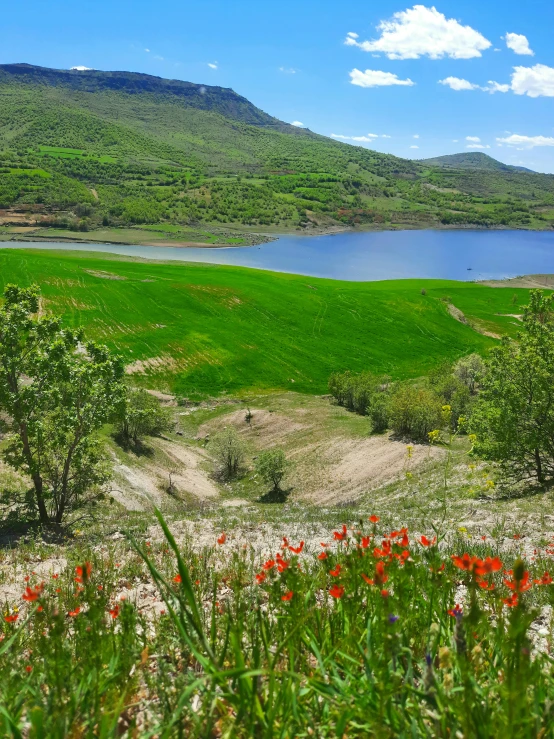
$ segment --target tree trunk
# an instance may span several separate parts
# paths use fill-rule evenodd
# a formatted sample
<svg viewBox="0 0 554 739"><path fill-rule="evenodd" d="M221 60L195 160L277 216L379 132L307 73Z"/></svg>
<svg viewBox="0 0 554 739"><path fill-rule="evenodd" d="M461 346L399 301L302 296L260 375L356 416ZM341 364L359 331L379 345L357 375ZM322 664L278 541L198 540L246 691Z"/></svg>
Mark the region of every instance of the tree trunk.
<svg viewBox="0 0 554 739"><path fill-rule="evenodd" d="M39 513L39 519L41 524L49 524L50 520L44 499L43 479L38 472L32 472L34 466L33 461L33 456L30 447L26 428L24 424L19 424L19 433L23 447L24 454L28 465L35 490L35 495L37 506Z"/></svg>
<svg viewBox="0 0 554 739"><path fill-rule="evenodd" d="M542 466L539 449L535 447L535 459L537 478L539 483L542 484L545 482L543 473Z"/></svg>

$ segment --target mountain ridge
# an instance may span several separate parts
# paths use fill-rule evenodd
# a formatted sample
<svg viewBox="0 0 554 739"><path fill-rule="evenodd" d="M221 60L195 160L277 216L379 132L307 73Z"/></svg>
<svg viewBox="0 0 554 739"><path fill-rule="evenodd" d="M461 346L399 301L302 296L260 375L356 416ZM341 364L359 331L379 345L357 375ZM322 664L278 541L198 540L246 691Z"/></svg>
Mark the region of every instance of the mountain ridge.
<svg viewBox="0 0 554 739"><path fill-rule="evenodd" d="M455 154L445 155L418 160L421 164L464 169L480 169L502 171L512 171L526 172L536 174L533 170L520 166L506 164L482 152L460 152Z"/></svg>

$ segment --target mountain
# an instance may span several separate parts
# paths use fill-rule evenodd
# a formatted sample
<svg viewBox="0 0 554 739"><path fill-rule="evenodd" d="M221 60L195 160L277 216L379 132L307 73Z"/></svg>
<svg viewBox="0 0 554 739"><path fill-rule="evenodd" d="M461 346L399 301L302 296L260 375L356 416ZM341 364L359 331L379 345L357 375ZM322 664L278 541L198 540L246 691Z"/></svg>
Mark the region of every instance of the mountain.
<svg viewBox="0 0 554 739"><path fill-rule="evenodd" d="M0 64L0 224L38 223L45 228L90 230L162 223L178 229L194 228L201 232L218 227L307 231L337 226L391 228L470 225L549 228L554 219L554 177L516 171L479 154L462 155L467 165L444 166L438 161L417 162L342 143L276 119L231 89L162 78L137 73L90 70L58 70L24 64ZM489 162L486 168L467 167L468 161Z"/></svg>
<svg viewBox="0 0 554 739"><path fill-rule="evenodd" d="M533 170L519 166L507 165L481 152L466 152L462 153L441 156L422 160L419 160L421 164L427 165L460 169L477 169L502 172L507 172L520 171L533 173Z"/></svg>

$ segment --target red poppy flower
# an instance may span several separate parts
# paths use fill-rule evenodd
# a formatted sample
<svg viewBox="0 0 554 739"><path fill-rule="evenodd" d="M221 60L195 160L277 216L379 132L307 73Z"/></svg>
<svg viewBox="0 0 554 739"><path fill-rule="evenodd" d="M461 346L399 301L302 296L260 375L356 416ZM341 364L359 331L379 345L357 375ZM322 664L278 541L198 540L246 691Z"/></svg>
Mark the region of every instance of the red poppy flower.
<svg viewBox="0 0 554 739"><path fill-rule="evenodd" d="M53 574L52 573L52 577L53 579L57 579L59 578L59 574L57 573Z"/></svg>
<svg viewBox="0 0 554 739"><path fill-rule="evenodd" d="M503 567L501 560L497 557L492 558L488 557L475 566L475 573L478 575L482 575L489 574L500 571Z"/></svg>
<svg viewBox="0 0 554 739"><path fill-rule="evenodd" d="M408 536L406 531L403 535L402 539L398 542L400 547L406 547L409 545L409 541Z"/></svg>
<svg viewBox="0 0 554 739"><path fill-rule="evenodd" d="M386 583L389 578L388 577L385 572L385 565L383 562L379 562L376 564L375 581L378 586Z"/></svg>
<svg viewBox="0 0 554 739"><path fill-rule="evenodd" d="M293 591L290 591L281 597L282 602L283 601L285 601L287 602L291 600L294 594Z"/></svg>
<svg viewBox="0 0 554 739"><path fill-rule="evenodd" d="M347 529L346 525L343 524L341 532L337 531L333 532L333 536L336 541L341 541L345 539L347 535Z"/></svg>
<svg viewBox="0 0 554 739"><path fill-rule="evenodd" d="M303 551L304 545L304 541L301 541L298 547L288 546L289 550L293 552L294 554L298 555Z"/></svg>
<svg viewBox="0 0 554 739"><path fill-rule="evenodd" d="M331 570L329 574L334 577L338 577L340 575L341 569L342 569L340 564L337 564L335 568Z"/></svg>
<svg viewBox="0 0 554 739"><path fill-rule="evenodd" d="M370 585L374 585L375 584L373 579L369 578L368 576L363 573L361 573L361 575L365 582Z"/></svg>
<svg viewBox="0 0 554 739"><path fill-rule="evenodd" d="M39 585L34 588L27 587L25 591L22 596L22 599L28 602L33 602L37 600L40 596L43 590L44 585Z"/></svg>
<svg viewBox="0 0 554 739"><path fill-rule="evenodd" d="M323 551L318 555L318 559L321 560L323 560L327 558L328 557L327 553Z"/></svg>
<svg viewBox="0 0 554 739"><path fill-rule="evenodd" d="M11 614L13 615L6 616L4 619L7 623L14 623L18 618L18 614Z"/></svg>
<svg viewBox="0 0 554 739"><path fill-rule="evenodd" d="M33 666L27 665L25 668L26 672L29 673L31 672L33 668L31 667Z"/></svg>
<svg viewBox="0 0 554 739"><path fill-rule="evenodd" d="M482 566L483 562L475 556L470 556L467 552L461 557L456 555L452 555L451 557L454 565L460 569L466 571L474 571L475 567Z"/></svg>
<svg viewBox="0 0 554 739"><path fill-rule="evenodd" d="M77 606L74 611L69 611L68 614L69 616L73 617L77 616L80 612L81 610L80 606Z"/></svg>
<svg viewBox="0 0 554 739"><path fill-rule="evenodd" d="M255 577L258 584L262 584L265 581L266 577L267 577L265 572L257 573Z"/></svg>
<svg viewBox="0 0 554 739"><path fill-rule="evenodd" d="M553 580L553 579L549 574L548 572L545 572L543 576L539 579L535 579L534 582L539 585L547 585L552 584Z"/></svg>
<svg viewBox="0 0 554 739"><path fill-rule="evenodd" d="M284 549L288 548L289 544L287 537L283 537L283 543L281 548Z"/></svg>
<svg viewBox="0 0 554 739"><path fill-rule="evenodd" d="M329 590L330 595L334 598L337 599L341 599L344 594L345 590L343 586L341 586L334 584Z"/></svg>
<svg viewBox="0 0 554 739"><path fill-rule="evenodd" d="M532 584L529 580L529 572L525 570L521 579L517 580L514 578L511 580L504 579L504 583L508 588L516 593L522 593L532 588Z"/></svg>
<svg viewBox="0 0 554 739"><path fill-rule="evenodd" d="M120 610L119 605L116 604L113 609L110 610L109 613L112 618L112 619L116 619L119 615Z"/></svg>
<svg viewBox="0 0 554 739"><path fill-rule="evenodd" d="M388 597L389 595L389 591L385 589L382 589L381 592L381 596L384 597Z"/></svg>
<svg viewBox="0 0 554 739"><path fill-rule="evenodd" d="M451 616L455 618L459 617L463 615L463 613L462 609L459 604L456 604L454 608L449 610L448 613Z"/></svg>
<svg viewBox="0 0 554 739"><path fill-rule="evenodd" d="M380 517L375 515L371 515L368 520L374 524L380 521Z"/></svg>
<svg viewBox="0 0 554 739"><path fill-rule="evenodd" d="M92 566L90 562L86 562L81 566L76 566L76 574L75 581L80 583L89 579L92 571Z"/></svg>
<svg viewBox="0 0 554 739"><path fill-rule="evenodd" d="M221 532L223 533L217 538L217 542L219 545L223 545L226 541L226 537L227 539L225 532Z"/></svg>
<svg viewBox="0 0 554 739"><path fill-rule="evenodd" d="M271 559L269 559L262 565L262 569L268 571L266 570L271 570L275 565L275 560Z"/></svg>
<svg viewBox="0 0 554 739"><path fill-rule="evenodd" d="M29 574L28 576L27 574L24 578L25 583L26 582L29 582L30 578Z"/></svg>
<svg viewBox="0 0 554 739"><path fill-rule="evenodd" d="M177 574L173 579L173 581L177 583L181 583L182 582L182 578L180 574Z"/></svg>
<svg viewBox="0 0 554 739"><path fill-rule="evenodd" d="M431 540L426 537L426 536L422 535L420 538L420 542L422 546L427 547L433 546L436 542L436 536Z"/></svg>
<svg viewBox="0 0 554 739"><path fill-rule="evenodd" d="M490 583L485 580L483 580L479 578L477 578L477 583L480 588L491 591L495 589L495 587L494 583Z"/></svg>
<svg viewBox="0 0 554 739"><path fill-rule="evenodd" d="M505 599L503 599L503 603L509 607L516 607L518 604L518 599L519 597L517 593L513 593L512 595Z"/></svg>
<svg viewBox="0 0 554 739"><path fill-rule="evenodd" d="M103 585L99 584L101 585L98 585L98 590L101 591L103 590Z"/></svg>
<svg viewBox="0 0 554 739"><path fill-rule="evenodd" d="M365 549L369 547L372 537L370 536L363 536L361 540L361 547Z"/></svg>
<svg viewBox="0 0 554 739"><path fill-rule="evenodd" d="M279 573L281 573L286 569L288 568L289 564L289 562L281 558L280 557L277 561L277 568Z"/></svg>

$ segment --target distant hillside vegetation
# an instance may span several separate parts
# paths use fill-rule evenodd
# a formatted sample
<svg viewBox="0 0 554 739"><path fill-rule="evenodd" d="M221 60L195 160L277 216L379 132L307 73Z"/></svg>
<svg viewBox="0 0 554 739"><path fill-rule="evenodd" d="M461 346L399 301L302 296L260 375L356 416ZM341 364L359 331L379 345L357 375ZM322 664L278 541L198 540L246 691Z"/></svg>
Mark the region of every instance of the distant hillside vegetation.
<svg viewBox="0 0 554 739"><path fill-rule="evenodd" d="M465 152L456 154L447 155L421 160L420 163L434 166L455 168L460 169L477 169L502 172L520 171L533 173L533 170L523 167L504 164L488 155L481 152Z"/></svg>
<svg viewBox="0 0 554 739"><path fill-rule="evenodd" d="M24 64L0 64L0 233L32 224L43 229L34 235L74 234L100 229L101 239L112 240L110 229L155 223L201 233L205 228L314 231L342 225L357 228L411 228L453 226L551 228L554 221L554 176L522 172L497 164L505 169L436 166L435 162L417 162L342 143L276 119L230 89L127 72L56 70Z"/></svg>

